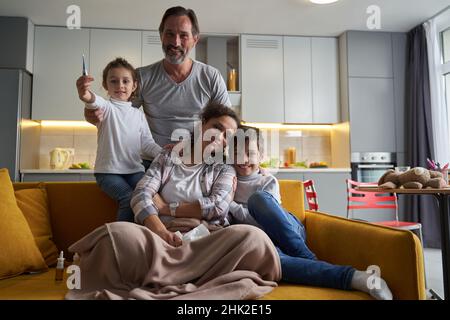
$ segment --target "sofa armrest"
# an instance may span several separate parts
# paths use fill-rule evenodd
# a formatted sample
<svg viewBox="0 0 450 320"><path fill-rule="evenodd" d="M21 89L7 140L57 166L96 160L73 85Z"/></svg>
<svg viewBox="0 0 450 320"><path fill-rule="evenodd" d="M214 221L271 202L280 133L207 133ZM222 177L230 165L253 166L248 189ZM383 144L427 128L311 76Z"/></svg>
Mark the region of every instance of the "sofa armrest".
<svg viewBox="0 0 450 320"><path fill-rule="evenodd" d="M307 243L310 249L317 255L318 259L341 265L350 265L359 270L367 270L367 266L374 265L379 266L382 278L386 280L392 292L395 299L426 299L422 247L420 241L412 232L385 227L369 223L351 220L322 213L310 211L306 211L306 221Z"/></svg>

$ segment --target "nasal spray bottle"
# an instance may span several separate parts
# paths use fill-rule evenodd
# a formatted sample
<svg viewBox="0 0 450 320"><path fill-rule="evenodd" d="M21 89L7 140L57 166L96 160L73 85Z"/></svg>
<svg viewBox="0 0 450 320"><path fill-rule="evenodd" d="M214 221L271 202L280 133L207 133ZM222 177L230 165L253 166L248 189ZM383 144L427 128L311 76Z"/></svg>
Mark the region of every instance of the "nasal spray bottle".
<svg viewBox="0 0 450 320"><path fill-rule="evenodd" d="M88 74L86 65L85 61L85 57L83 53L82 58L82 72L83 76L87 76Z"/></svg>
<svg viewBox="0 0 450 320"><path fill-rule="evenodd" d="M58 258L57 259L57 264L55 274L55 281L61 281L63 280L64 272L64 262L65 258L63 256L63 251L61 251Z"/></svg>

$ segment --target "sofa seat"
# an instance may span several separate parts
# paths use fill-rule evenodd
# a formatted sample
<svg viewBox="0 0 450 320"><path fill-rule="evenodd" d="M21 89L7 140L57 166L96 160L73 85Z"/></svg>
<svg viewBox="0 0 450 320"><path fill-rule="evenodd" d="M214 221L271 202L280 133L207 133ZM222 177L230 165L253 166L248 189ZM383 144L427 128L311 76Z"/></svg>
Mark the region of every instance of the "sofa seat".
<svg viewBox="0 0 450 320"><path fill-rule="evenodd" d="M62 300L68 290L66 286L66 280L57 282L54 280L55 272L55 268L50 268L49 271L33 274L25 274L0 281L0 300ZM365 293L354 291L347 291L307 286L295 285L281 283L271 292L260 299L265 300L358 300L371 299L371 297Z"/></svg>
<svg viewBox="0 0 450 320"><path fill-rule="evenodd" d="M55 275L55 268L50 268L48 271L40 273L28 274L24 274L11 278L0 280L0 300L63 300L67 290L66 281L60 281L56 282L54 279Z"/></svg>

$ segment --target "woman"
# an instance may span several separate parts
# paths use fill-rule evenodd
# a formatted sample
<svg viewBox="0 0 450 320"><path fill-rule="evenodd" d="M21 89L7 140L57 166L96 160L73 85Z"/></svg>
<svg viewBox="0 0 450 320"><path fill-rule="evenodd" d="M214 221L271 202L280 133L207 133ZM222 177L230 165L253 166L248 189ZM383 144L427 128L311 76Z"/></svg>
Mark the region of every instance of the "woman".
<svg viewBox="0 0 450 320"><path fill-rule="evenodd" d="M235 178L235 170L221 161L211 161L212 157L222 159L223 150L226 145L226 132L234 133L240 122L238 117L232 109L220 104L211 104L205 107L201 115L201 131L205 137L210 136L215 138L205 142L202 135L195 141L186 145L183 150L179 150L182 144L175 146L172 151L167 150L162 153L154 160L144 176L137 185L132 197L131 204L137 223L144 225L174 247L183 244L176 234L167 229L174 218L193 218L207 221L209 225L225 226L229 224L226 218L229 205L234 196L233 185ZM200 150L202 157L195 156Z"/></svg>

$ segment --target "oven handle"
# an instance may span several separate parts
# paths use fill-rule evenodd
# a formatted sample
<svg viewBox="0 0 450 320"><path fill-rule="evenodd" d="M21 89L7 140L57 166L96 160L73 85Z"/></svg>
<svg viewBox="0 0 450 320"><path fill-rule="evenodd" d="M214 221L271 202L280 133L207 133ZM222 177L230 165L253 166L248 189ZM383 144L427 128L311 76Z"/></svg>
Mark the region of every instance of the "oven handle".
<svg viewBox="0 0 450 320"><path fill-rule="evenodd" d="M365 165L357 165L358 170L360 168L364 169L365 168L380 168L380 169L384 168L388 169L390 168L394 168L394 165L388 165L372 164L369 164Z"/></svg>

